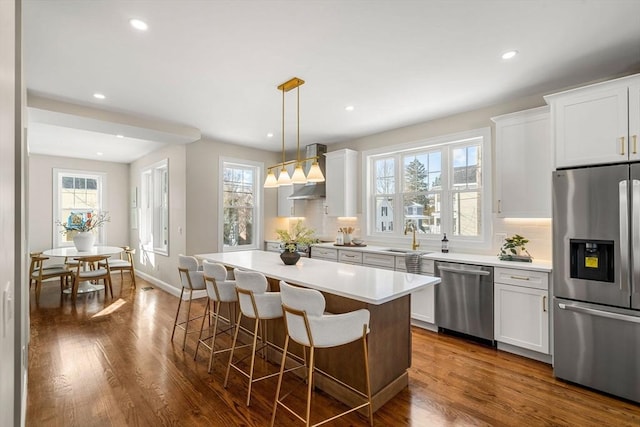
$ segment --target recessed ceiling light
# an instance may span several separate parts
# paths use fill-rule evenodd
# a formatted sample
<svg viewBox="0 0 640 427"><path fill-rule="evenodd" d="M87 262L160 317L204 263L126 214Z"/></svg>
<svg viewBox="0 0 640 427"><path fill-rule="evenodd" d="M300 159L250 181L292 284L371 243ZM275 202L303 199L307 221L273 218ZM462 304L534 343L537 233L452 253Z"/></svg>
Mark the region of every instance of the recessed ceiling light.
<svg viewBox="0 0 640 427"><path fill-rule="evenodd" d="M98 152L96 153L98 156L102 156L104 154L102 152Z"/></svg>
<svg viewBox="0 0 640 427"><path fill-rule="evenodd" d="M119 138L124 138L124 136L120 134L117 134L116 137Z"/></svg>
<svg viewBox="0 0 640 427"><path fill-rule="evenodd" d="M352 111L354 110L354 106L353 105L349 105L345 107L345 110L348 111Z"/></svg>
<svg viewBox="0 0 640 427"><path fill-rule="evenodd" d="M141 20L137 19L130 19L129 22L132 27L138 30L145 31L149 28L148 27L147 23Z"/></svg>
<svg viewBox="0 0 640 427"><path fill-rule="evenodd" d="M512 51L508 51L502 54L502 58L505 59L510 59L514 57L518 54L518 51L516 50L510 50Z"/></svg>
<svg viewBox="0 0 640 427"><path fill-rule="evenodd" d="M104 94L100 93L94 93L93 96L94 98L102 100L106 98L106 96Z"/></svg>
<svg viewBox="0 0 640 427"><path fill-rule="evenodd" d="M267 138L271 138L275 135L273 133L267 133Z"/></svg>

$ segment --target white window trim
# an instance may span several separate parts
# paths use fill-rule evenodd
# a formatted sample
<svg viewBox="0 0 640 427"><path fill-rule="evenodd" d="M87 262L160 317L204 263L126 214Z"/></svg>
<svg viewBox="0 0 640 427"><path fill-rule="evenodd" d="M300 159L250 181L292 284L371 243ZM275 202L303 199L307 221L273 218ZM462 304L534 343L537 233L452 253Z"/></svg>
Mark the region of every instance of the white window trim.
<svg viewBox="0 0 640 427"><path fill-rule="evenodd" d="M442 218L443 224L450 246L456 249L485 250L492 246L492 217L491 213L492 201L491 131L490 127L485 127L441 136L363 151L362 156L362 181L364 185L362 199L364 230L367 240L402 246L411 241L411 236L390 235L373 231L375 214L371 209L375 186L372 170L372 157L387 154L396 154L421 148L456 143L464 145L466 141L482 137L482 218L483 218L480 237L455 236L451 235L450 230L451 226L449 218ZM433 250L439 246L442 236L426 235L416 235L423 249L428 248ZM448 203L452 201L443 199L441 203ZM449 164L442 171L449 171ZM396 168L402 166L396 164Z"/></svg>
<svg viewBox="0 0 640 427"><path fill-rule="evenodd" d="M53 168L52 187L52 193L53 197L52 204L53 208L52 215L52 248L73 246L73 242L65 242L60 238L62 229L56 222L58 221L66 221L66 219L56 218L60 209L60 194L58 184L61 175L88 175L100 177L99 203L101 212L108 211L104 205L105 195L107 191L107 174L100 172L81 170ZM106 229L109 223L105 223L102 227L99 227L96 240L96 244L106 245Z"/></svg>
<svg viewBox="0 0 640 427"><path fill-rule="evenodd" d="M218 252L230 252L252 250L259 250L263 249L263 231L264 227L263 196L263 190L262 179L264 175L264 163L243 159L220 156L219 161L218 203ZM254 195L255 204L254 211L254 217L256 221L254 232L255 239L253 245L246 245L235 247L225 247L223 242L224 226L224 214L223 195L224 191L223 172L225 163L235 164L243 166L250 166L256 168L255 184L256 191Z"/></svg>
<svg viewBox="0 0 640 427"><path fill-rule="evenodd" d="M144 175L151 174L152 189L146 191L152 191L154 198L156 189L155 174L156 170L166 168L168 176L168 182L167 195L168 203L170 203L170 170L169 159L167 158L142 168L140 175L140 199L138 205L140 220L138 232L142 247L145 252L151 252L160 255L169 256L170 252L170 233L167 234L167 245L162 247L157 247L147 242L147 237L141 234L150 228L155 228L155 223L147 224L145 214L146 214L144 204L146 202L144 190L145 190ZM167 208L167 227L169 231L171 230L170 223L170 205Z"/></svg>

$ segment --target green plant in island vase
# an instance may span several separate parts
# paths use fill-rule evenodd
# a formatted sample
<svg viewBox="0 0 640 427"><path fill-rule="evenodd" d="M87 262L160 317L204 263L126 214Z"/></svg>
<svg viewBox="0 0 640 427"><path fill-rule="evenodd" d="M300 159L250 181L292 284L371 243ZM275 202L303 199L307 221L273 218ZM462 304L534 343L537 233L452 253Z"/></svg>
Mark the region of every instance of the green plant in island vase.
<svg viewBox="0 0 640 427"><path fill-rule="evenodd" d="M305 245L309 245L316 242L316 239L314 235L315 231L305 226L302 221L298 221L291 229L291 231L282 229L277 229L276 232L280 241L282 242L284 249L290 252L295 252L298 244Z"/></svg>
<svg viewBox="0 0 640 427"><path fill-rule="evenodd" d="M531 256L526 249L525 245L530 241L522 236L516 234L511 237L507 237L500 250L499 256L502 257L526 256L531 258Z"/></svg>

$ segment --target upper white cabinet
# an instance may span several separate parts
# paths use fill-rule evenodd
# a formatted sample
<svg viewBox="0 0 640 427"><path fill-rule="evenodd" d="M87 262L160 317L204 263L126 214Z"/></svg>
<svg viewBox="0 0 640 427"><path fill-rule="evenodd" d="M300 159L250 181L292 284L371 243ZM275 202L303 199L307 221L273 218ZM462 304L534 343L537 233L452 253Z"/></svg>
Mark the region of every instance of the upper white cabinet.
<svg viewBox="0 0 640 427"><path fill-rule="evenodd" d="M551 173L553 169L549 107L541 107L533 109L491 118L496 124L496 187L497 213L498 217L523 218L551 218Z"/></svg>
<svg viewBox="0 0 640 427"><path fill-rule="evenodd" d="M556 168L622 162L640 159L639 137L640 133L640 75L627 77L547 96L545 98L551 106L552 124L552 132L556 155L555 164Z"/></svg>
<svg viewBox="0 0 640 427"><path fill-rule="evenodd" d="M281 186L277 188L278 202L278 217L300 217L304 216L304 202L299 200L292 200L288 198L293 192L305 184L296 184L288 186ZM286 166L290 176L292 175L295 166L292 164Z"/></svg>
<svg viewBox="0 0 640 427"><path fill-rule="evenodd" d="M357 180L357 160L358 154L355 150L343 149L326 153L326 202L325 209L326 215L340 217L352 217L356 215L356 200L357 194L356 190Z"/></svg>

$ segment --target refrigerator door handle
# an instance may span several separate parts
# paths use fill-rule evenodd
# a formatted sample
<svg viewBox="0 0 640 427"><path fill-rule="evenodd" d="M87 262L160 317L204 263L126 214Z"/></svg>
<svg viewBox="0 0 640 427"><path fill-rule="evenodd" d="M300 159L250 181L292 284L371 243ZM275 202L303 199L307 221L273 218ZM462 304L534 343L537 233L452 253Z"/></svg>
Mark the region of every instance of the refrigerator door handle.
<svg viewBox="0 0 640 427"><path fill-rule="evenodd" d="M631 283L635 292L639 292L640 284L638 281L640 280L640 180L634 179L632 181L632 188L631 231L631 238L632 270Z"/></svg>
<svg viewBox="0 0 640 427"><path fill-rule="evenodd" d="M569 311L601 317L628 322L640 324L640 317L631 316L607 311L599 310L582 306L576 304L572 304L558 303L558 308Z"/></svg>
<svg viewBox="0 0 640 427"><path fill-rule="evenodd" d="M620 288L623 292L629 290L629 246L629 211L628 183L627 179L619 182L619 223L620 245Z"/></svg>

